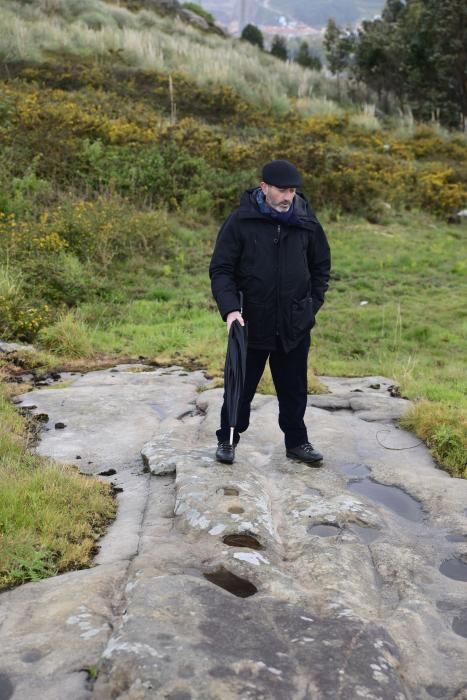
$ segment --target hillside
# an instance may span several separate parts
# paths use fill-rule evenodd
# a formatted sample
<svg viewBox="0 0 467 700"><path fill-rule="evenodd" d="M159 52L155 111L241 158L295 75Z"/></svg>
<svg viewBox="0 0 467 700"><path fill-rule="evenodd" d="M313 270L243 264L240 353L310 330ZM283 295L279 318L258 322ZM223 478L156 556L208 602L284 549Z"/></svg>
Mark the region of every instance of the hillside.
<svg viewBox="0 0 467 700"><path fill-rule="evenodd" d="M203 0L199 3L209 11L222 23L226 25L241 19L243 6L247 21L262 25L279 25L279 20L282 16L289 22L300 22L314 28L321 28L325 26L329 18L333 17L338 24L354 24L364 19L373 17L380 12L384 4L384 0L308 0L304 2L300 0L247 0L243 3L239 0Z"/></svg>
<svg viewBox="0 0 467 700"><path fill-rule="evenodd" d="M219 220L237 203L240 190L257 182L258 167L272 157L288 157L305 173L305 190L328 229L335 254L334 275L310 371L341 374L387 374L396 378L407 395L439 402L438 414L430 403L412 423L434 435L441 424L451 427L438 435L440 460L459 471L462 452L458 411L463 402L461 319L465 269L456 252L464 230L444 222L467 203L467 153L465 135L446 133L429 125L385 128L368 108L348 110L324 97L316 97L317 86L333 85L312 72L284 64L242 43L198 32L195 28L148 11L133 12L94 0L83 6L64 0L46 15L40 2L33 7L1 0L0 21L9 29L1 38L0 252L5 263L0 266L0 320L3 338L33 341L66 357L113 351L195 363L219 375L222 366L223 330L213 309L206 269ZM256 82L258 60L270 69L271 81Z"/></svg>

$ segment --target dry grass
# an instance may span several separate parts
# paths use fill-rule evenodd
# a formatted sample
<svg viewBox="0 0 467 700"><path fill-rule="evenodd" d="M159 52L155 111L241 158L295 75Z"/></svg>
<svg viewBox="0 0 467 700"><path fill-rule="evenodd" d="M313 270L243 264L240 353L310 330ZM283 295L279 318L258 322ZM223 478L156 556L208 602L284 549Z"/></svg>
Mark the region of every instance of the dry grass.
<svg viewBox="0 0 467 700"><path fill-rule="evenodd" d="M324 98L324 102L319 102L321 111L325 105L333 112L337 106L328 98L335 93L334 81L315 71L303 68L295 63L279 61L246 42L223 38L214 34L201 34L198 30L176 18L166 19L147 11L133 13L97 0L75 3L70 0L37 3L34 7L0 0L0 16L3 27L0 39L0 56L4 61L27 60L39 61L52 54L83 56L114 60L135 67L169 73L176 71L185 73L202 85L211 82L226 84L236 89L246 100L269 107L279 114L287 112L291 107L290 98Z"/></svg>

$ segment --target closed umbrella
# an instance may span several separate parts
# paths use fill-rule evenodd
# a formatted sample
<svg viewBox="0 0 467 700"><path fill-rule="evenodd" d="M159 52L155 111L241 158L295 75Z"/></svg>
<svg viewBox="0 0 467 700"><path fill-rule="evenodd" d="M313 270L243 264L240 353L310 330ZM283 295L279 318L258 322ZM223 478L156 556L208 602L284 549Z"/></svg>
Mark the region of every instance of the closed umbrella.
<svg viewBox="0 0 467 700"><path fill-rule="evenodd" d="M237 423L239 403L242 395L245 380L246 366L247 342L247 327L242 325L236 320L232 322L229 333L224 372L224 399L230 431L230 444L233 445L234 429Z"/></svg>

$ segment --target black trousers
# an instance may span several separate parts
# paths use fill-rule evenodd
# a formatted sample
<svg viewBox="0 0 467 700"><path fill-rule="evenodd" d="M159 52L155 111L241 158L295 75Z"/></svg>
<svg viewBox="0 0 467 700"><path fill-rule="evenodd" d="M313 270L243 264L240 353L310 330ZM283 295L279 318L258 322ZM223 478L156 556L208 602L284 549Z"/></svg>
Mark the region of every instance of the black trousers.
<svg viewBox="0 0 467 700"><path fill-rule="evenodd" d="M237 425L234 434L234 442L238 442L242 433L248 429L250 417L250 406L263 373L268 359L273 381L277 394L279 406L279 425L284 434L286 448L291 449L308 441L307 430L303 419L307 403L307 361L310 344L310 335L308 332L296 348L287 353L280 347L273 351L248 348L247 354L245 383L242 397L240 402ZM221 410L221 427L216 433L219 442L229 441L230 437L230 430L227 420L225 401Z"/></svg>

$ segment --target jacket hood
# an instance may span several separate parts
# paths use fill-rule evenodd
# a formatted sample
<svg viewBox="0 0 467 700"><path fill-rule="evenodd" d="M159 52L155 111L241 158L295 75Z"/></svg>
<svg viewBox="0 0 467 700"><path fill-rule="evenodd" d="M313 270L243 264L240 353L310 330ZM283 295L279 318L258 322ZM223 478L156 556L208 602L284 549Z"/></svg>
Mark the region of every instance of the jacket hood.
<svg viewBox="0 0 467 700"><path fill-rule="evenodd" d="M258 188L256 187L247 190L243 193L240 200L239 216L242 219L252 218L271 219L259 210L256 200L255 193ZM317 223L318 221L310 206L308 201L304 195L297 191L293 202L294 206L294 211L296 215L300 220L303 227L308 228Z"/></svg>

